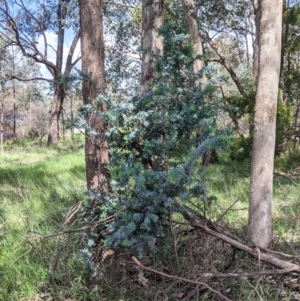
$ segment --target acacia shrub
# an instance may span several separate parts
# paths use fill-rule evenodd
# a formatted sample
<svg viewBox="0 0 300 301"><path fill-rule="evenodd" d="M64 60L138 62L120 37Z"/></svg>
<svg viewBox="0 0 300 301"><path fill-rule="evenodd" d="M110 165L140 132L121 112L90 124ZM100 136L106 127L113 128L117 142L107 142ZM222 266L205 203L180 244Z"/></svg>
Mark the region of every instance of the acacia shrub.
<svg viewBox="0 0 300 301"><path fill-rule="evenodd" d="M164 37L164 55L156 57L156 69L157 75L149 92L144 95L127 99L122 95L118 95L114 92L109 92L98 100L107 103L108 111L102 115L110 123L110 129L107 134L110 147L110 166L112 172L111 191L108 195L97 195L93 197L101 200L100 220L114 214L115 220L108 225L103 223L100 227L103 231L106 248L134 248L141 257L145 246L155 248L157 240L166 236L169 231L169 219L172 213L180 211L179 202L186 205L195 200L206 202L208 197L201 166L201 156L207 148L214 148L221 145L218 141L219 134L215 122L217 110L212 97L213 87L208 83L204 90L198 87L197 82L202 74L194 75L192 69L193 62L200 57L193 57L193 48L188 42L188 36L181 31L180 27L172 23L160 28L160 32Z"/></svg>

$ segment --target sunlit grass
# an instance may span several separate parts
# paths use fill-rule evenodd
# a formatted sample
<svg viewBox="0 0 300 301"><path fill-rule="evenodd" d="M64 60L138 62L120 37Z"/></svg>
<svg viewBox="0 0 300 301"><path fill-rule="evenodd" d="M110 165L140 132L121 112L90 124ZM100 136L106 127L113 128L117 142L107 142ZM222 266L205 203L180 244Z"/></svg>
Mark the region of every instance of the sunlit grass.
<svg viewBox="0 0 300 301"><path fill-rule="evenodd" d="M209 194L217 197L217 201L213 202L209 210L210 217L217 219L233 204L235 205L227 212L225 220L234 228L246 229L248 214L248 205L250 178L250 160L245 160L241 162L229 161L222 162L222 154L221 157L221 163L217 165L210 165L207 170L206 176L209 189ZM297 178L293 179L283 176L279 176L275 174L274 178L273 213L273 227L275 235L287 237L295 237L297 230L299 231L300 223L299 219L300 215L300 173ZM275 169L284 172L295 168L300 161L294 161L289 157L283 157L276 159Z"/></svg>
<svg viewBox="0 0 300 301"><path fill-rule="evenodd" d="M66 235L47 240L39 239L38 233L45 234L56 230L64 219L66 211L79 200L85 200L86 183L85 176L83 141L79 140L74 145L69 141L50 148L33 144L19 146L6 151L0 154L0 301L21 301L38 300L43 295L46 301L48 295L54 300L101 300L101 296L105 295L106 300L132 300L122 292L116 284L111 283L106 279L90 290L88 284L91 275L82 260L80 253L80 246L76 235ZM207 166L206 177L210 195L216 196L217 200L212 200L207 207L207 216L216 221L223 216L222 220L242 239L246 237L248 210L248 199L250 168L250 161L246 160L242 162L231 161L226 154L220 154L220 164ZM300 193L299 178L292 178L281 176L274 176L274 187L273 225L275 236L291 241L298 236L300 215ZM256 294L251 295L252 287L248 282L235 284L233 279L233 286L237 291L235 297L241 300L246 296L248 300L255 300ZM280 157L277 161L276 171L288 172L298 166L291 158ZM267 287L261 284L257 288L261 290L260 294L267 300L272 294L267 292ZM142 300L141 296L134 296L135 300Z"/></svg>
<svg viewBox="0 0 300 301"><path fill-rule="evenodd" d="M49 280L49 264L57 254L56 249L63 243L60 239L41 243L38 239L34 240L28 238L36 233L49 233L55 230L64 219L66 209L75 204L78 199L83 200L86 188L85 179L84 154L82 147L75 146L48 148L31 147L26 150L18 149L0 154L0 273L0 300L18 300L25 297L29 299L42 288L44 282Z"/></svg>

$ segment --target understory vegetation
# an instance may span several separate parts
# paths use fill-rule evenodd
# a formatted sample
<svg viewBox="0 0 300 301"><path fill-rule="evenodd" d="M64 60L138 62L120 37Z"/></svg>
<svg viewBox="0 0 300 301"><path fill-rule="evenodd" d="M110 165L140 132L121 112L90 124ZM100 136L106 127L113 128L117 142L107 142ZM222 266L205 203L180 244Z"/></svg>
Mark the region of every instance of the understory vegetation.
<svg viewBox="0 0 300 301"><path fill-rule="evenodd" d="M86 191L83 140L80 136L75 142L65 141L51 148L25 141L21 144L7 146L0 158L0 296L1 301L29 300L199 300L213 300L213 293L203 287L139 270L130 259L130 254L122 253L117 261L107 254L101 266L86 260L91 249L91 243L86 234L87 230L55 235L55 231L65 227L73 207L83 201L83 207L88 208ZM240 251L236 251L228 245L199 231L190 231L185 222L175 215L172 220L172 236L166 238L159 246L159 252L147 254L143 259L143 265L162 271L166 274L186 278L193 274L194 280L206 282L198 274L202 272L234 272L259 270L264 264ZM203 208L203 201L194 200L194 205L213 221L217 220L225 227L242 239L246 237L250 164L248 158L241 162L232 161L229 151L225 150L219 153L219 164L209 165L205 171L208 193L214 196ZM274 187L273 226L274 230L273 251L282 252L293 255L299 254L300 250L299 236L300 216L299 198L300 192L298 163L300 155L294 153L292 158L286 155L276 158ZM263 276L254 278L222 278L207 283L233 300L297 300L299 288L298 280L292 276ZM75 230L85 226L83 219L72 226Z"/></svg>
<svg viewBox="0 0 300 301"><path fill-rule="evenodd" d="M300 98L299 94L300 36L300 0L175 0L51 0L1 0L0 6L0 301L131 301L135 300L178 301L208 300L225 301L300 300Z"/></svg>

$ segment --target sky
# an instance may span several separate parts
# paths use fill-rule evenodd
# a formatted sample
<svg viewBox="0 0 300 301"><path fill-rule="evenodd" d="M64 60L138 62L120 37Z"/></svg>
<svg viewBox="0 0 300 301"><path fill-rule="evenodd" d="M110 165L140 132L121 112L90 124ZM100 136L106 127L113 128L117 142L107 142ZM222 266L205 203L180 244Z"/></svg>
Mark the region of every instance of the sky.
<svg viewBox="0 0 300 301"><path fill-rule="evenodd" d="M66 30L65 37L65 41L63 51L64 56L63 59L64 64L63 65L63 69L64 71L66 59L75 33L71 30ZM53 32L46 32L47 43L53 47L55 50L57 46L57 35ZM42 76L46 78L51 79L51 75L44 64L38 64L40 65L40 69ZM55 65L56 61L56 55L54 50L50 47L48 47L48 60L54 63ZM44 49L44 41L42 36L40 36L40 37L37 42L38 42L37 46L39 50L43 53ZM75 50L74 57L73 55L73 60L75 60L80 54L80 41L79 41ZM81 66L80 61L75 67L80 68Z"/></svg>

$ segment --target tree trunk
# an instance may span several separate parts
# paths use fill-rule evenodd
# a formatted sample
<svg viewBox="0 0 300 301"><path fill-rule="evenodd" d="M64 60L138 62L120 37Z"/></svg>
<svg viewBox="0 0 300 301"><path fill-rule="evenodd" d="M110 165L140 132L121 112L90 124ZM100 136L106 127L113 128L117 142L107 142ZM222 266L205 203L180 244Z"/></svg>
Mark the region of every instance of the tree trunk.
<svg viewBox="0 0 300 301"><path fill-rule="evenodd" d="M258 76L254 117L253 146L252 153L250 183L250 198L249 209L248 232L248 240L256 245L260 247L267 248L270 244L272 240L272 205L273 183L273 170L276 129L276 115L278 91L280 69L281 49L282 9L282 0L258 0L258 24L257 41L259 49L258 68Z"/></svg>
<svg viewBox="0 0 300 301"><path fill-rule="evenodd" d="M142 37L142 47L144 51L143 55L142 68L142 73L140 94L142 95L148 91L155 76L155 68L154 55L163 55L163 37L158 35L158 30L163 24L164 19L163 10L163 0L142 0L142 26L143 30Z"/></svg>
<svg viewBox="0 0 300 301"><path fill-rule="evenodd" d="M189 42L193 45L194 49L194 55L196 56L200 55L201 57L203 54L203 47L199 34L199 30L197 21L197 17L194 2L194 0L182 0L183 11L189 37ZM196 59L193 65L193 71L196 76L200 71L204 69L205 65L203 61L204 60ZM204 76L198 81L201 86L205 84L206 83L206 79Z"/></svg>
<svg viewBox="0 0 300 301"><path fill-rule="evenodd" d="M255 21L256 33L256 37L253 49L253 77L254 81L257 81L258 77L259 67L259 43L258 38L259 40L260 21L261 11L259 8L259 2L262 0L254 0L253 3L254 10L255 14Z"/></svg>
<svg viewBox="0 0 300 301"><path fill-rule="evenodd" d="M91 105L97 111L107 111L106 105L97 103L95 99L100 93L104 93L105 89L104 58L104 45L103 36L102 13L102 0L79 0L82 39L81 40L82 64L83 73L90 78L84 81L82 85L83 100L85 105ZM93 190L100 193L106 193L110 190L109 183L109 171L108 167L109 163L108 142L105 137L105 133L108 129L108 124L96 113L91 113L87 118L90 127L97 131L98 135L94 135L87 133L86 138L85 153L86 169L87 187L89 191Z"/></svg>
<svg viewBox="0 0 300 301"><path fill-rule="evenodd" d="M197 21L196 8L195 10L194 0L182 0L182 4L185 22L187 27L187 29L189 36L189 42L194 48L194 55L196 56L200 55L201 57L203 54L203 46L199 34L199 29ZM217 153L215 149L209 150L209 149L204 152L202 159L202 165L206 166L207 165L213 163L218 163L218 157ZM196 59L193 65L193 72L196 77L198 73L204 69L205 65L204 60ZM206 80L205 75L199 79L196 80L196 85L202 88L206 85Z"/></svg>
<svg viewBox="0 0 300 301"><path fill-rule="evenodd" d="M74 123L73 108L73 97L71 94L70 101L70 106L71 114L70 112L71 126L71 139L74 144Z"/></svg>
<svg viewBox="0 0 300 301"><path fill-rule="evenodd" d="M80 31L77 32L71 44L67 58L65 68L63 73L64 40L65 42L65 21L67 14L68 9L67 6L67 1L63 0L59 0L58 4L57 15L59 22L59 26L57 36L56 61L55 65L55 69L52 73L54 77L54 81L56 82L60 82L63 76L68 77L72 69L76 64L79 60L78 58L73 62L72 62L75 49L80 37ZM50 118L49 124L48 137L48 145L55 144L59 142L60 135L59 128L59 120L62 109L62 107L66 92L63 84L61 84L56 87L53 100ZM60 76L56 75L60 74ZM59 77L57 79L55 77Z"/></svg>
<svg viewBox="0 0 300 301"><path fill-rule="evenodd" d="M4 102L2 97L1 102L1 108L0 125L0 144L1 152L4 152L4 145L3 147L4 142L3 138L4 126Z"/></svg>
<svg viewBox="0 0 300 301"><path fill-rule="evenodd" d="M59 142L59 134L60 124L59 120L63 102L65 95L65 91L64 86L63 84L59 84L57 85L56 85L53 99L50 118L49 123L48 138L47 145L56 144Z"/></svg>

